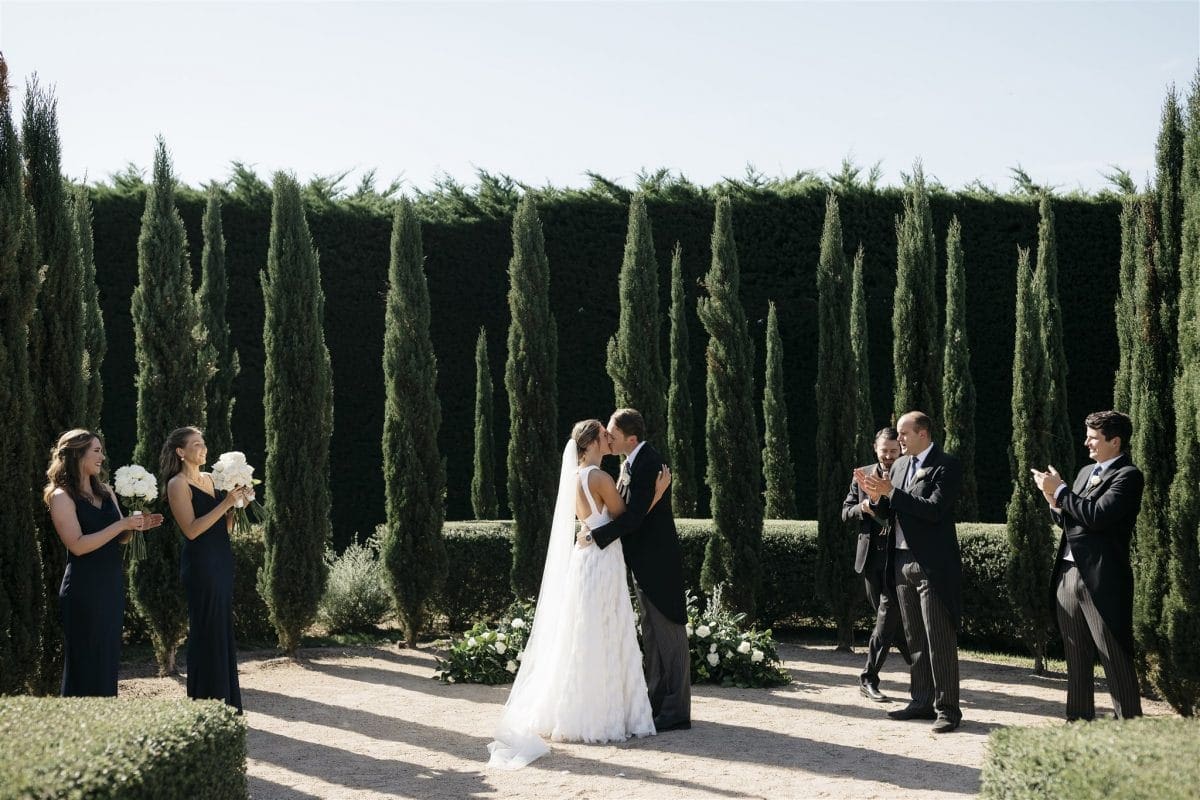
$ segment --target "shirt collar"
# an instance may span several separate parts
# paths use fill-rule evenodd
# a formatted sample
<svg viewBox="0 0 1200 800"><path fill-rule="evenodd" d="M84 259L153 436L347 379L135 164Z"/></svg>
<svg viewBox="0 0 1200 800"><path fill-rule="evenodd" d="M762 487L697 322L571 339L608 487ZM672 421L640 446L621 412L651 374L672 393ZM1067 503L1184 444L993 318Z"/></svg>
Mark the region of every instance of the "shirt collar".
<svg viewBox="0 0 1200 800"><path fill-rule="evenodd" d="M921 469L924 461L927 457L933 445L932 440L929 445L920 453L913 457L915 466L912 468L915 470Z"/></svg>
<svg viewBox="0 0 1200 800"><path fill-rule="evenodd" d="M632 465L637 455L645 444L642 440L634 449L626 459L626 463L631 471Z"/></svg>
<svg viewBox="0 0 1200 800"><path fill-rule="evenodd" d="M1119 453L1118 455L1111 459L1101 462L1096 465L1100 467L1100 472L1096 474L1102 475L1114 462L1122 457L1125 453Z"/></svg>

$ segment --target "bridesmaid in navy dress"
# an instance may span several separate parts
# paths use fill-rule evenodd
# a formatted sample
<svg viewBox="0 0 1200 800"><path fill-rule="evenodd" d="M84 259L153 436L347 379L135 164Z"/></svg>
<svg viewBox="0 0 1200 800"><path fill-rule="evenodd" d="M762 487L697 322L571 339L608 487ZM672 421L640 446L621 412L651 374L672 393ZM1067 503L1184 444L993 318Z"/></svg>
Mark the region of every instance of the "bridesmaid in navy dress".
<svg viewBox="0 0 1200 800"><path fill-rule="evenodd" d="M69 554L60 589L59 602L64 633L64 667L61 688L62 696L116 696L124 609L124 574L121 544L128 542L134 530L148 530L163 523L161 514L151 514L123 517L112 489L105 484L105 454L101 439L89 430L75 429L61 435L51 452L44 495L54 527Z"/></svg>
<svg viewBox="0 0 1200 800"><path fill-rule="evenodd" d="M187 644L187 695L194 699L219 699L242 712L232 614L234 567L229 531L233 509L238 499L248 501L252 495L251 490L239 488L227 493L217 490L210 474L200 471L207 459L207 447L201 431L191 426L174 430L164 445L160 460L162 477L167 483L167 493L172 515L185 537L181 560L181 577L187 594L189 613L189 630Z"/></svg>

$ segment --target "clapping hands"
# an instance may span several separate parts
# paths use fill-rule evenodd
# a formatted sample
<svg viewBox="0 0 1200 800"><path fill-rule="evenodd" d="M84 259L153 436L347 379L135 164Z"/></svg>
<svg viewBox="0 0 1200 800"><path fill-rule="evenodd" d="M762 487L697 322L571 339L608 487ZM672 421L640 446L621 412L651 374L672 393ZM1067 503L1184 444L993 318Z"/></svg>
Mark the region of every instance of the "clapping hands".
<svg viewBox="0 0 1200 800"><path fill-rule="evenodd" d="M866 492L872 504L877 504L880 498L891 493L894 488L888 476L880 477L872 475L860 468L855 468L854 473L854 479L862 490Z"/></svg>
<svg viewBox="0 0 1200 800"><path fill-rule="evenodd" d="M1031 469L1034 480L1039 489L1043 494L1046 500L1052 507L1056 506L1055 498L1059 487L1065 483L1055 468L1051 464L1045 472L1035 469Z"/></svg>

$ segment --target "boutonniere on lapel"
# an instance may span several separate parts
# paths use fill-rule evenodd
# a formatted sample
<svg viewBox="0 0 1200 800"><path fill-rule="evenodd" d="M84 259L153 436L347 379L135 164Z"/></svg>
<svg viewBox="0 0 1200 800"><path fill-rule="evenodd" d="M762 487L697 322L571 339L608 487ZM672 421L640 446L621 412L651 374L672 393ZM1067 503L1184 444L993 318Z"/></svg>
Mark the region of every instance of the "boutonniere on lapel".
<svg viewBox="0 0 1200 800"><path fill-rule="evenodd" d="M1087 484L1089 488L1093 488L1098 485L1101 481L1101 475L1092 475L1089 479Z"/></svg>
<svg viewBox="0 0 1200 800"><path fill-rule="evenodd" d="M931 469L926 467L917 470L914 476L914 482L922 480L928 476L931 470Z"/></svg>

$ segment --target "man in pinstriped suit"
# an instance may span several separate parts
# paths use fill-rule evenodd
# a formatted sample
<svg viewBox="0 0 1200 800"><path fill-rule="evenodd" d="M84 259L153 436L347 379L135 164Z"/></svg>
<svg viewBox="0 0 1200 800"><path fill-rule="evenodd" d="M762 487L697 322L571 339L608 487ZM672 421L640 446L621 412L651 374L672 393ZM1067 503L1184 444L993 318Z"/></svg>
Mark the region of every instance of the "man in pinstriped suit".
<svg viewBox="0 0 1200 800"><path fill-rule="evenodd" d="M1116 411L1095 412L1085 419L1085 445L1095 465L1083 466L1070 488L1051 465L1046 473L1032 469L1035 481L1047 500L1056 523L1063 529L1050 588L1064 642L1068 677L1067 720L1094 718L1093 662L1098 653L1104 669L1117 719L1141 716L1140 694L1133 659L1133 577L1130 560L1130 543L1141 502L1145 478L1127 454L1133 426L1129 417Z"/></svg>
<svg viewBox="0 0 1200 800"><path fill-rule="evenodd" d="M961 462L931 442L932 420L921 411L910 411L899 418L897 427L904 456L894 463L888 477L875 477L860 469L854 472L857 480L890 523L889 578L895 585L906 641L912 660L909 705L887 713L896 720L934 720L933 733L948 733L958 728L961 722L957 633L961 618L961 559L955 525L955 508L961 488L963 472Z"/></svg>

